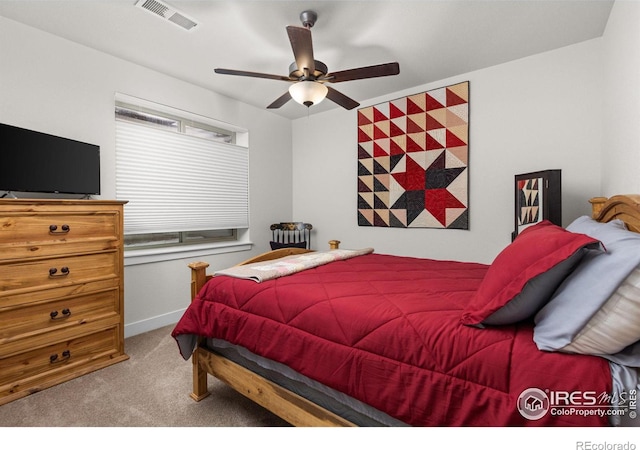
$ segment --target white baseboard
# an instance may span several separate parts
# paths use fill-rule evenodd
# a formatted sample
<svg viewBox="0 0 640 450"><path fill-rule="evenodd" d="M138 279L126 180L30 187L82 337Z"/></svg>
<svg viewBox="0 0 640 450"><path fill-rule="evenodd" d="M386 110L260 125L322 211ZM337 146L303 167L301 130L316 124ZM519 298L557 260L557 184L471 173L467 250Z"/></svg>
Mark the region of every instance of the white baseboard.
<svg viewBox="0 0 640 450"><path fill-rule="evenodd" d="M124 325L124 337L126 338L154 330L159 328L177 323L184 313L186 308L140 321Z"/></svg>

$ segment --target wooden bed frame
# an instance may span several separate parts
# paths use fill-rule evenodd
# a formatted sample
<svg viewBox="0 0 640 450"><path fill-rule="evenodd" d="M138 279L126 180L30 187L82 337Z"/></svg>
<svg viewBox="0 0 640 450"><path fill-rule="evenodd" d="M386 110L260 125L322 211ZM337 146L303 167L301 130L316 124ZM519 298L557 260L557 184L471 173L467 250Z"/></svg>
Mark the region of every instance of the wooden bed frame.
<svg viewBox="0 0 640 450"><path fill-rule="evenodd" d="M295 426L357 426L351 422L284 388L266 379L206 348L203 337L192 356L193 372L193 391L190 395L194 400L198 401L208 396L207 377L209 373L224 382L243 395ZM592 205L592 217L600 222L607 222L617 219L624 221L630 231L640 232L640 195L618 195L610 198L596 197L589 200ZM209 264L202 262L190 263L191 273L191 296L192 300L203 286L213 276L205 274ZM241 263L246 264L280 258L286 256L310 252L311 250L295 248L284 248L259 255ZM329 241L330 249L337 249L340 241Z"/></svg>
<svg viewBox="0 0 640 450"><path fill-rule="evenodd" d="M199 401L209 395L206 377L210 374L224 382L243 395L295 426L357 426L347 420L290 391L206 348L204 344L205 339L201 338L197 347L192 356L193 372L193 391L190 395L194 400ZM195 262L188 265L191 269L191 297L192 301L204 285L212 276L205 273L210 264L203 262ZM255 256L239 264L241 265L271 260L287 256L311 252L312 250L297 248L283 248ZM341 241L334 240L329 241L330 249L338 249Z"/></svg>

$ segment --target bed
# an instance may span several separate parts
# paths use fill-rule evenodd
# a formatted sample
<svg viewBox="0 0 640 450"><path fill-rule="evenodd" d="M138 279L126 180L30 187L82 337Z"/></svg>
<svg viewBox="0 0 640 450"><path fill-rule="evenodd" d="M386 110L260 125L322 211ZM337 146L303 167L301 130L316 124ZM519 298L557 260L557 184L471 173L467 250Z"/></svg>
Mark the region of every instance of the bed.
<svg viewBox="0 0 640 450"><path fill-rule="evenodd" d="M191 303L172 332L183 359L192 359L194 401L208 396L207 379L209 373L295 426L635 426L640 345L640 195L591 198L592 216L578 218L565 229L544 221L527 228L488 265L455 261L442 261L378 254L372 249L343 250L332 240L330 252L312 252L302 249L278 249L213 275L206 273L207 263L192 263Z"/></svg>

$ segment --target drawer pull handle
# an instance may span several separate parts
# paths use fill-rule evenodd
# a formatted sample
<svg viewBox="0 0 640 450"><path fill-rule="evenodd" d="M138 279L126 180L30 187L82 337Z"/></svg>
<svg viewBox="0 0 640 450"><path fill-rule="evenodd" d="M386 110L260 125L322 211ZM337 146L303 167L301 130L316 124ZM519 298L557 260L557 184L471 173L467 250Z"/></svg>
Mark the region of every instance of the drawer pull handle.
<svg viewBox="0 0 640 450"><path fill-rule="evenodd" d="M54 277L64 277L69 275L70 274L70 270L69 268L65 266L60 269L60 273L59 274L57 268L50 268L49 271L49 277L53 278Z"/></svg>
<svg viewBox="0 0 640 450"><path fill-rule="evenodd" d="M50 355L50 363L52 364L56 363L60 363L70 359L72 353L68 350L66 350L62 352L62 358L60 358L58 354L54 354Z"/></svg>
<svg viewBox="0 0 640 450"><path fill-rule="evenodd" d="M49 230L51 234L65 234L69 232L70 230L70 226L66 224L61 225L61 230L58 230L58 226L54 224L53 224L49 226Z"/></svg>
<svg viewBox="0 0 640 450"><path fill-rule="evenodd" d="M62 317L58 317L59 313L57 310L52 311L50 314L51 319L54 320L66 319L67 318L71 315L71 313L70 309L66 308L62 310Z"/></svg>

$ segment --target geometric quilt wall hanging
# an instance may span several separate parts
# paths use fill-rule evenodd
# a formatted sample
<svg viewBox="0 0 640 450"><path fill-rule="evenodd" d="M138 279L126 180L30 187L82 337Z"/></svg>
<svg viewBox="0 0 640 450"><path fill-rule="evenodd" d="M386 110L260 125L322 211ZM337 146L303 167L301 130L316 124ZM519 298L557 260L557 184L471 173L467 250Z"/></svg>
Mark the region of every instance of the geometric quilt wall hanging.
<svg viewBox="0 0 640 450"><path fill-rule="evenodd" d="M519 210L518 225L521 226L536 223L540 221L540 217L542 197L540 188L543 180L540 178L535 178L519 181L517 186L519 194Z"/></svg>
<svg viewBox="0 0 640 450"><path fill-rule="evenodd" d="M552 169L515 175L515 228L512 234L512 240L526 228L544 220L548 220L561 227L562 220L561 175L561 169Z"/></svg>
<svg viewBox="0 0 640 450"><path fill-rule="evenodd" d="M409 96L358 110L358 225L379 227L468 229L469 87L469 81Z"/></svg>

